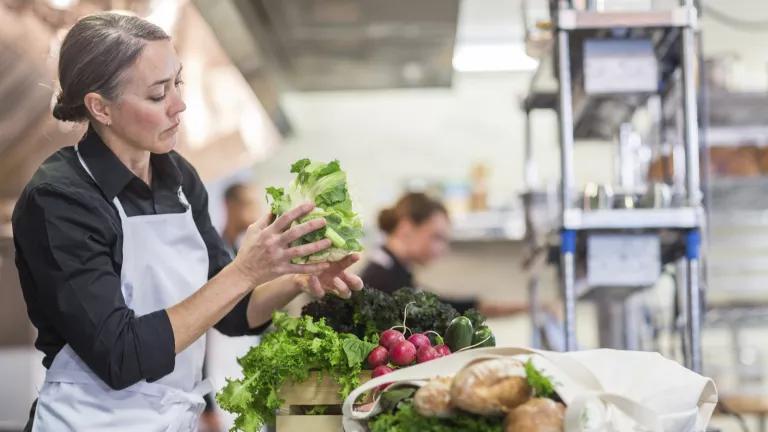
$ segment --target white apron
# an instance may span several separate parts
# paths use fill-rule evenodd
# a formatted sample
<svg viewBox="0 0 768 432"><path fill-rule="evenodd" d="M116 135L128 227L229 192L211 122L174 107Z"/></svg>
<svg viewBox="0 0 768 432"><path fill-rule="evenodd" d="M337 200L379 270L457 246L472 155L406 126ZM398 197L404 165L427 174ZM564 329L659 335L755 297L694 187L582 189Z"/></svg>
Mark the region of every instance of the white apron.
<svg viewBox="0 0 768 432"><path fill-rule="evenodd" d="M210 391L210 383L201 381L205 347L205 335L176 356L174 371L151 384L143 380L123 390L112 390L76 355L69 345L65 345L55 358L46 375L45 382L40 391L32 430L38 432L91 431L160 431L169 432L197 430L198 418L205 405L202 395ZM207 249L193 219L189 204L180 187L179 198L187 207L185 213L135 216L128 218L117 197L113 201L119 213L123 231L121 289L127 305L139 316L175 305L189 296L206 283L209 264ZM78 153L79 161L90 175L90 171Z"/></svg>

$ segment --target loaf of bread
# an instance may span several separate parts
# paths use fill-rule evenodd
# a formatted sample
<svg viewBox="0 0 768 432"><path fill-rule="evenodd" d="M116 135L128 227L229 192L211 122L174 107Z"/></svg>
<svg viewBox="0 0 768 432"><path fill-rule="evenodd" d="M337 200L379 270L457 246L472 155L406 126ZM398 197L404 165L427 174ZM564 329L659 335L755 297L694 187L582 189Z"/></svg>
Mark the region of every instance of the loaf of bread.
<svg viewBox="0 0 768 432"><path fill-rule="evenodd" d="M527 401L531 395L531 389L527 382L524 364L516 359L508 358L500 358L481 361L464 368L457 374L452 383L450 395L453 406L469 412L481 415L500 415L508 412Z"/></svg>
<svg viewBox="0 0 768 432"><path fill-rule="evenodd" d="M432 379L415 393L413 404L417 412L423 416L428 417L449 417L452 413L451 398L450 393L453 377L438 377Z"/></svg>
<svg viewBox="0 0 768 432"><path fill-rule="evenodd" d="M507 416L505 420L505 432L563 432L564 428L564 420L565 406L551 399L539 398L533 398L512 410Z"/></svg>

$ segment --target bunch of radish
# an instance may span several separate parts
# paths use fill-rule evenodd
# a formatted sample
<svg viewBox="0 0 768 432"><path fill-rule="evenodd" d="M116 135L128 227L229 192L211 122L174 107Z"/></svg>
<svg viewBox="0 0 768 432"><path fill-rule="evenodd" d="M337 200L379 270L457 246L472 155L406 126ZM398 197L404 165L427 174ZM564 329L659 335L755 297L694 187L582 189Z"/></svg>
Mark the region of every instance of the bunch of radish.
<svg viewBox="0 0 768 432"><path fill-rule="evenodd" d="M422 363L450 354L450 350L445 344L440 344L433 346L428 336L423 333L415 333L406 339L403 333L394 329L388 329L381 333L379 341L379 346L375 347L369 354L367 358L368 365L374 369L374 377L383 374L381 373L377 374L376 369L382 366L386 367L390 363L395 366L408 366L415 362ZM378 369L382 371L385 369Z"/></svg>
<svg viewBox="0 0 768 432"><path fill-rule="evenodd" d="M393 368L409 366L415 362L422 363L451 354L451 350L442 342L442 338L438 333L431 331L424 333L413 333L406 325L408 304L405 309L403 325L384 330L379 336L379 345L370 352L367 358L368 366L373 369L372 377L377 377L392 372ZM438 344L433 346L427 333L435 334ZM407 333L411 333L409 337L405 338ZM403 328L403 332L396 329Z"/></svg>

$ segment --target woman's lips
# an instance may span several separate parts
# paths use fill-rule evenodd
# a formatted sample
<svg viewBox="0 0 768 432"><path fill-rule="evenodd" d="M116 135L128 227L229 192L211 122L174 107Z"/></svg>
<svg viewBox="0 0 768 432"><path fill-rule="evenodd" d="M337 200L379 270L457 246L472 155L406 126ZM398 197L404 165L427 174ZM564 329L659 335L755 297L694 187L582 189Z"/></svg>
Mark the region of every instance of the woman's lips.
<svg viewBox="0 0 768 432"><path fill-rule="evenodd" d="M176 123L176 124L167 129L162 133L164 134L174 134L177 130L180 124L181 123Z"/></svg>

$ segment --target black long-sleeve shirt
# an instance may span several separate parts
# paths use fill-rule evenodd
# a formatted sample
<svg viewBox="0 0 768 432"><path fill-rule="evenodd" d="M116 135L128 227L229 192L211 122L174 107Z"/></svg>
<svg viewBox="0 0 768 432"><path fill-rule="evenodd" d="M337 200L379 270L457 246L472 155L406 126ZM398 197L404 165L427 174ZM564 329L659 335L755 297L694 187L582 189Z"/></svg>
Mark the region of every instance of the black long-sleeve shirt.
<svg viewBox="0 0 768 432"><path fill-rule="evenodd" d="M150 159L153 176L151 188L124 166L93 130L89 129L79 144L79 150L95 179L91 178L81 165L73 147L63 148L47 159L36 172L17 202L12 219L17 266L29 317L39 332L35 346L44 353L43 365L48 368L61 348L67 343L103 381L113 388L124 388L144 379L154 381L170 373L175 367L174 338L168 315L163 309L138 317L125 303L120 282L123 234L119 215L112 201L116 195L129 216L186 212L176 192L181 185L191 207L195 223L208 249L209 262L208 277L212 277L231 261L231 255L209 220L207 192L193 167L177 153L153 154ZM214 327L221 332L231 336L260 333L267 325L252 330L247 323L248 295Z"/></svg>
<svg viewBox="0 0 768 432"><path fill-rule="evenodd" d="M415 279L412 271L391 251L387 247L383 246L378 249L373 251L368 262L365 266L360 275L365 285L382 291L390 295L402 287L420 288ZM465 313L468 309L477 307L477 299L471 299L463 300L441 298L440 300L451 305L460 313Z"/></svg>

